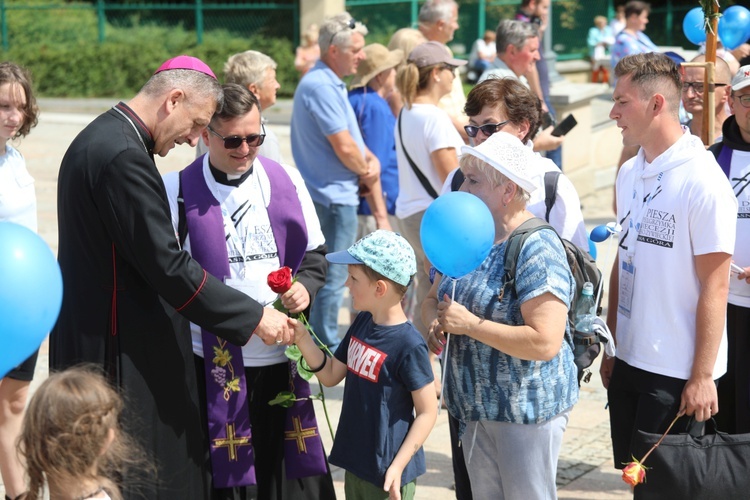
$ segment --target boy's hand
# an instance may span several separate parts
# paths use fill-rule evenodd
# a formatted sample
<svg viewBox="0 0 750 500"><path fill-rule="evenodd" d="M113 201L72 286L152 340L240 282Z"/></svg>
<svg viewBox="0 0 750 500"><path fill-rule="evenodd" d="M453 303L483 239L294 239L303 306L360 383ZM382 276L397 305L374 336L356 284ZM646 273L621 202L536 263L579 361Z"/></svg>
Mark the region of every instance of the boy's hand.
<svg viewBox="0 0 750 500"><path fill-rule="evenodd" d="M310 335L308 331L304 324L300 321L295 321L295 324L293 326L293 333L294 337L292 342L296 344L306 335Z"/></svg>
<svg viewBox="0 0 750 500"><path fill-rule="evenodd" d="M385 477L384 490L389 492L389 500L401 500L400 485L402 473L403 471L392 465L392 466L387 469Z"/></svg>

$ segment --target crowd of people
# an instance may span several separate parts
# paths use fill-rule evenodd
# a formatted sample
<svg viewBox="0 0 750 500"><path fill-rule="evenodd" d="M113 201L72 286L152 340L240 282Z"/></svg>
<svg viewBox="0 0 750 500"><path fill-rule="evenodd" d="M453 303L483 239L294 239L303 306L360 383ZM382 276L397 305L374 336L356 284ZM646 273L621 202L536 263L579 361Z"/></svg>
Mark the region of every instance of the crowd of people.
<svg viewBox="0 0 750 500"><path fill-rule="evenodd" d="M562 138L552 135L547 63L541 51L551 0L523 0L514 19L502 20L470 64L480 80L465 97L457 70L468 62L454 57L448 45L458 27L458 2L429 0L420 8L418 28L397 30L388 46L366 43L367 27L344 11L310 27L295 63L302 76L294 94L291 127L292 168L263 113L277 101L276 61L252 49L230 56L223 68L223 85L204 61L184 55L164 61L136 95L99 116L76 137L62 159L58 181L58 258L65 287L60 317L49 337L50 374L25 407L37 354L0 379L0 467L7 500L43 498L109 499L335 499L330 463L344 469L346 498L413 498L427 461L421 447L435 425L441 393L448 413L456 498L556 499L557 456L579 389L568 315L577 289L560 236L588 252L589 244L576 186L560 170ZM612 50L614 85L611 118L622 131L624 151L616 182L616 220L622 229L609 285L607 323L616 341L616 357L602 356L600 375L607 390L615 468L630 462L638 430L663 434L675 414L685 412L671 432L685 432L690 417L700 422L716 416L725 432L744 433L750 428L750 377L745 336L750 315L750 153L750 65L716 64L716 143L707 151L701 139L705 82L702 70L682 69L644 36L650 5L635 0L625 4L617 33L600 18L589 37L594 63ZM420 225L432 201L453 190L474 194L491 212L495 236L487 258L465 277L450 277L433 267L421 244ZM0 66L0 141L0 219L37 228L33 181L12 141L27 135L38 119L29 72L10 62ZM325 451L309 393L312 375L325 387L345 383L334 448ZM512 291L505 293L504 261L511 233L536 217L551 225L530 235L520 249ZM196 159L180 171L161 176L153 160L181 144L200 145ZM357 313L344 335L337 321L346 288ZM284 391L296 397L290 406L267 404ZM559 175L551 205L545 179L551 171ZM681 124L680 105L694 121ZM286 277L281 291L274 280L280 271Z"/></svg>

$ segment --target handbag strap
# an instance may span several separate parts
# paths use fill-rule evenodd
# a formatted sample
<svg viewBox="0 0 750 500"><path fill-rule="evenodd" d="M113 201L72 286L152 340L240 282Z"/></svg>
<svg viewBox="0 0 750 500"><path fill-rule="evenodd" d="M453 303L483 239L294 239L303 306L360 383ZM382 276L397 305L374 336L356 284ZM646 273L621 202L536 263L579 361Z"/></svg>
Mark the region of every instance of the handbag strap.
<svg viewBox="0 0 750 500"><path fill-rule="evenodd" d="M417 177L422 186L433 199L437 199L438 195L426 177L419 169L407 152L405 148L401 130L401 117L403 109L399 112L398 123L398 129L402 150L413 171Z"/></svg>

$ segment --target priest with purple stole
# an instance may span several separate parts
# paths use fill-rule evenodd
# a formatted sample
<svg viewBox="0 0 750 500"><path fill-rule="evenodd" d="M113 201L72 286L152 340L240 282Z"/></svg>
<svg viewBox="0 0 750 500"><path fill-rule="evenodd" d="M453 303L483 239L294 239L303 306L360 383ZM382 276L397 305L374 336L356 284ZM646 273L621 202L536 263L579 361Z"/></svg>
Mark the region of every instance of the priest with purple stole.
<svg viewBox="0 0 750 500"><path fill-rule="evenodd" d="M284 265L291 268L295 279L290 290L281 295L281 302L290 313L308 311L316 293L326 280L325 242L312 201L298 172L257 154L265 137L258 101L255 95L239 84L223 85L225 105L213 117L201 137L209 151L183 170L165 175L164 180L174 228L183 247L212 275L270 308L278 297L267 285L267 276ZM288 409L267 404L281 391L291 391L300 399L310 395L309 385L296 372L296 365L289 362L284 353L287 346L281 343L268 345L253 336L243 348L236 347L197 325L191 324L194 351L206 429L206 446L209 450L213 499L251 498L281 500L294 499L335 499L335 494L311 401L298 401Z"/></svg>

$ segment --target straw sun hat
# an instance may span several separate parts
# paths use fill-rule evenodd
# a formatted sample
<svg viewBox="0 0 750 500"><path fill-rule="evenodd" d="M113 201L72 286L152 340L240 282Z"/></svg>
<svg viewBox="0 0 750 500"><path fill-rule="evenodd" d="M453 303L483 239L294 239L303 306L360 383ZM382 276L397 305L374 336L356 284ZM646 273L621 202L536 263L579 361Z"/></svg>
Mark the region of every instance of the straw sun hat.
<svg viewBox="0 0 750 500"><path fill-rule="evenodd" d="M376 43L365 46L363 49L366 55L366 59L360 62L358 66L357 73L353 79L351 85L352 89L367 85L369 81L383 71L393 68L399 64L403 58L403 51L399 49L390 51L385 46Z"/></svg>

